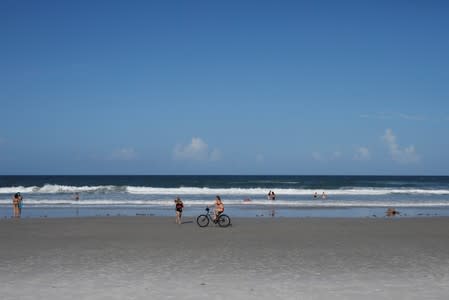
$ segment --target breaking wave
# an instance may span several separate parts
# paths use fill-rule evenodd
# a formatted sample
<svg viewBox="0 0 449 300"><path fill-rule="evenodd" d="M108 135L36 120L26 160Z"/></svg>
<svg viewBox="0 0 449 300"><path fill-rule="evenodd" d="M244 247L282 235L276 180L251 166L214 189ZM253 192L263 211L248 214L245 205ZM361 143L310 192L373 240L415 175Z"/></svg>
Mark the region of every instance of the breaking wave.
<svg viewBox="0 0 449 300"><path fill-rule="evenodd" d="M0 187L0 194L12 194L19 192L26 194L56 194L91 193L100 193L104 194L113 193L125 193L135 195L231 195L265 195L269 191L265 188L220 188L198 187L183 187L169 188L136 186L116 186L112 185L92 186L77 186L55 185L48 184L41 186L22 186ZM355 188L323 189L295 189L291 188L275 189L276 194L281 195L311 195L315 192L325 192L330 195L349 195L353 196L360 195L391 195L395 194L412 195L449 195L449 189L427 189L405 188L380 188L359 187Z"/></svg>

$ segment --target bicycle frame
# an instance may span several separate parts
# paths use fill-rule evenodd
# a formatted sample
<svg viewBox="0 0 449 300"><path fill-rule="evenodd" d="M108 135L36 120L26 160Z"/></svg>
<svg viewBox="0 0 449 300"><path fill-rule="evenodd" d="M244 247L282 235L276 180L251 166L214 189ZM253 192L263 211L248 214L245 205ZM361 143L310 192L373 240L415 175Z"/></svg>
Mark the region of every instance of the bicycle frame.
<svg viewBox="0 0 449 300"><path fill-rule="evenodd" d="M205 227L209 225L210 221L214 222L214 223L219 225L221 227L227 227L232 224L231 223L230 217L222 213L217 216L215 220L213 218L209 208L208 207L204 210L206 210L206 214L202 214L197 217L197 224L201 227Z"/></svg>

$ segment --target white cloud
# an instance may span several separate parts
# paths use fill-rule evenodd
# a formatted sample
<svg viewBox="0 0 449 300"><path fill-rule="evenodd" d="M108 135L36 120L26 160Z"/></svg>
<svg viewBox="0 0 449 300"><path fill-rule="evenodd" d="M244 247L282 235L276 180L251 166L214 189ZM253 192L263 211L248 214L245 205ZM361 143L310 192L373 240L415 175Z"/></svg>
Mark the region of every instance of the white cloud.
<svg viewBox="0 0 449 300"><path fill-rule="evenodd" d="M354 160L355 160L363 161L370 160L371 156L369 149L365 147L358 147L354 156Z"/></svg>
<svg viewBox="0 0 449 300"><path fill-rule="evenodd" d="M134 160L137 158L137 154L133 148L120 148L122 149L117 149L113 151L111 155L109 157L110 160L120 160L127 161Z"/></svg>
<svg viewBox="0 0 449 300"><path fill-rule="evenodd" d="M386 143L389 149L392 159L400 163L406 164L411 163L415 163L419 161L419 155L417 154L413 145L403 148L399 146L396 140L396 137L391 129L387 128L385 134L382 138Z"/></svg>
<svg viewBox="0 0 449 300"><path fill-rule="evenodd" d="M217 149L209 150L209 146L202 139L197 137L193 137L190 143L186 145L176 145L173 154L174 159L181 160L209 161L218 161L221 157L221 152Z"/></svg>

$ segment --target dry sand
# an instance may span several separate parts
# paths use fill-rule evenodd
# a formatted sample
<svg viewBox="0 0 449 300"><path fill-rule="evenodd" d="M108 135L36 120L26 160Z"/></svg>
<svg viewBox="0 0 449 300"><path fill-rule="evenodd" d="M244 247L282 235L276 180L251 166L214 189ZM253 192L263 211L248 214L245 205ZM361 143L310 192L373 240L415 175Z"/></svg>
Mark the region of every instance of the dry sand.
<svg viewBox="0 0 449 300"><path fill-rule="evenodd" d="M449 292L449 218L338 219L300 218L268 218L234 219L232 227L223 229L216 227L200 228L190 219L176 226L174 218L156 217L104 217L98 218L0 220L0 299L238 299L447 299Z"/></svg>

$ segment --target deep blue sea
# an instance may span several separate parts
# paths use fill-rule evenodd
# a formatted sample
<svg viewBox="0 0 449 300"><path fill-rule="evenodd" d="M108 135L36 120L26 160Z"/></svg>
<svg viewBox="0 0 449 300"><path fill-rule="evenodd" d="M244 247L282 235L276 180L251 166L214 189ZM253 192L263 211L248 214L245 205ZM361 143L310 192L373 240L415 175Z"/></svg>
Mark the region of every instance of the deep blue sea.
<svg viewBox="0 0 449 300"><path fill-rule="evenodd" d="M178 196L185 202L185 216L195 216L202 212L207 205L213 205L215 195L220 195L225 205L226 213L232 216L249 217L384 217L387 208L394 207L405 217L424 216L449 216L449 176L213 176L0 176L0 217L7 218L12 215L11 196L17 192L21 192L24 199L23 217L123 216L148 215L165 216L174 215L174 206L173 199ZM271 190L276 193L275 201L267 199L267 193ZM320 198L323 192L327 195L326 199ZM319 197L313 198L315 191ZM80 197L76 201L76 192Z"/></svg>

